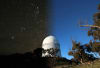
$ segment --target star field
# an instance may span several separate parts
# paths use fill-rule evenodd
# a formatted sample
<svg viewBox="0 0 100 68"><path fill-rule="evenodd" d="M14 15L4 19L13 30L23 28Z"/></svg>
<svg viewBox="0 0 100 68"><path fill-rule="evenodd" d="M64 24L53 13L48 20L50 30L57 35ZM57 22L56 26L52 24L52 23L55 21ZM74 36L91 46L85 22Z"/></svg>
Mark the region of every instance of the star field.
<svg viewBox="0 0 100 68"><path fill-rule="evenodd" d="M28 51L32 51L37 48L42 46L41 45L43 39L46 35L47 31L46 24L47 17L46 19L46 9L47 11L46 4L46 0L43 1L39 0L0 0L0 54L4 54L17 53L23 53Z"/></svg>

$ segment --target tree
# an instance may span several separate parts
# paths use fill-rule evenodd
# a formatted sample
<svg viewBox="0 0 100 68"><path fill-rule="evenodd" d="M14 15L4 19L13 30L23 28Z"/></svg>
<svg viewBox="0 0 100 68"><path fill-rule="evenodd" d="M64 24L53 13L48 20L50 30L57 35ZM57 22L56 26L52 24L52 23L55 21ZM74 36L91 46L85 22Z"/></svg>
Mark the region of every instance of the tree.
<svg viewBox="0 0 100 68"><path fill-rule="evenodd" d="M55 48L51 48L49 49L43 50L43 54L47 53L49 54L45 57L56 57L59 50L60 49Z"/></svg>
<svg viewBox="0 0 100 68"><path fill-rule="evenodd" d="M41 48L38 48L34 50L33 55L37 57L41 57L42 55L42 51L45 49Z"/></svg>
<svg viewBox="0 0 100 68"><path fill-rule="evenodd" d="M91 51L94 52L96 52L100 54L100 5L99 3L98 9L99 11L98 12L94 14L93 18L94 22L92 26L97 26L95 28L91 27L89 31L88 32L88 36L92 36L93 38L92 42L91 39L89 45L91 47Z"/></svg>
<svg viewBox="0 0 100 68"><path fill-rule="evenodd" d="M73 44L72 49L73 50L69 51L69 55L75 56L74 57L74 59L77 60L82 63L88 61L93 60L96 58L92 55L94 54L88 54L92 52L92 53L96 53L94 52L99 53L100 56L100 3L98 9L99 11L98 12L94 14L93 19L94 22L93 25L80 25L80 27L88 27L91 29L89 30L88 31L88 36L94 37L93 38L93 40L89 40L91 41L87 44L81 45L81 44L74 41L72 41Z"/></svg>
<svg viewBox="0 0 100 68"><path fill-rule="evenodd" d="M82 46L79 42L78 44L77 42L72 40L73 45L72 48L71 52L70 50L68 54L74 57L75 60L81 63L83 63L94 59L93 55L91 54L86 53L87 50L88 52L90 47L87 46L87 44L83 45Z"/></svg>

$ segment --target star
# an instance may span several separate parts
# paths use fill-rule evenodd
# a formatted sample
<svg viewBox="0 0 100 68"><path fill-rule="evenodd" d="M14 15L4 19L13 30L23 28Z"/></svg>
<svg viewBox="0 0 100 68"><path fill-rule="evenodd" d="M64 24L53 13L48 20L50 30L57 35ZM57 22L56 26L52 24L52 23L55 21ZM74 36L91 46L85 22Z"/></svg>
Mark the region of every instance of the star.
<svg viewBox="0 0 100 68"><path fill-rule="evenodd" d="M23 32L27 29L24 27L22 27L20 28L21 32Z"/></svg>
<svg viewBox="0 0 100 68"><path fill-rule="evenodd" d="M15 38L15 36L11 36L11 40L14 40Z"/></svg>

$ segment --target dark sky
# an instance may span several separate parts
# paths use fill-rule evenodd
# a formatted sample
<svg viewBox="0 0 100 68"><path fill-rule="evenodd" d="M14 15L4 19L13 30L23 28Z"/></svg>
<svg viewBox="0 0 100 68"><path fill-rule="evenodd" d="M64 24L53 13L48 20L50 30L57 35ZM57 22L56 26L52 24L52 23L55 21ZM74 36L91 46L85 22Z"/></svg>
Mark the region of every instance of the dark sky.
<svg viewBox="0 0 100 68"><path fill-rule="evenodd" d="M52 34L57 38L60 44L62 56L68 58L68 59L73 58L67 54L70 49L71 51L72 44L71 37L74 40L78 41L76 42L81 42L81 44L83 44L88 43L90 39L93 39L90 37L88 37L87 32L87 30L83 30L87 28L80 28L78 24L78 21L81 19L83 23L85 23L86 25L87 20L89 24L92 24L93 22L93 16L95 12L96 14L97 10L98 4L100 4L100 0L52 0L51 17L51 21L52 23L51 28L52 26L51 30Z"/></svg>
<svg viewBox="0 0 100 68"><path fill-rule="evenodd" d="M25 52L32 51L36 48L41 46L42 41L46 35L47 31L46 25L47 17L47 4L46 0L18 0L0 0L0 54L6 54L17 53L21 53Z"/></svg>

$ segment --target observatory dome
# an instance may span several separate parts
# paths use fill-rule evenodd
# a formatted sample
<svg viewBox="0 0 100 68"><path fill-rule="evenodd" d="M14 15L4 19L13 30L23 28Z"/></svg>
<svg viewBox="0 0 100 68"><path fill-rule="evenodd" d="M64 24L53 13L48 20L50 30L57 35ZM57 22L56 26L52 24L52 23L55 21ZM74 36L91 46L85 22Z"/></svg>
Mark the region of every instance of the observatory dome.
<svg viewBox="0 0 100 68"><path fill-rule="evenodd" d="M60 45L54 36L48 36L43 40L42 47L44 50L54 49L58 49L59 51L54 55L57 56L61 56L60 47ZM42 52L42 56L49 56L51 55L47 52L43 53ZM52 54L51 56L53 56Z"/></svg>

